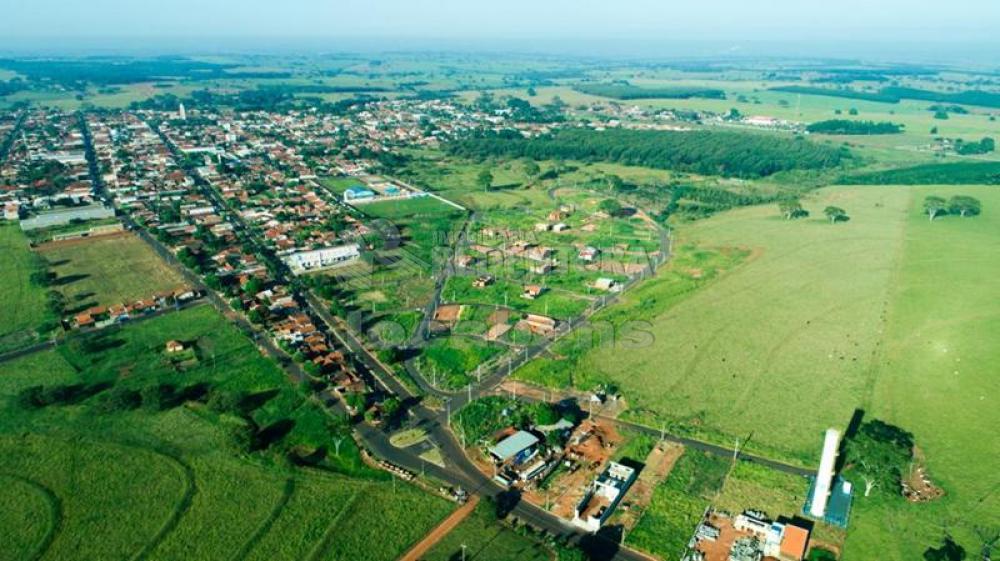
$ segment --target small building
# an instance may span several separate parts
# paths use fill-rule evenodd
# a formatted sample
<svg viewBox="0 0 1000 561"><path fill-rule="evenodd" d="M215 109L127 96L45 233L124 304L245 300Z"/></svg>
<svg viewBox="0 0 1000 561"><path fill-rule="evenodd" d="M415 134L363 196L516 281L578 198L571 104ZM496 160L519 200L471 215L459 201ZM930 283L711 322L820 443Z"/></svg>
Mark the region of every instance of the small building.
<svg viewBox="0 0 1000 561"><path fill-rule="evenodd" d="M375 197L375 192L359 185L350 187L345 190L343 195L344 201L350 202L351 201L357 201L370 200Z"/></svg>
<svg viewBox="0 0 1000 561"><path fill-rule="evenodd" d="M551 229L551 225L547 223L536 223L533 229L537 232L547 232Z"/></svg>
<svg viewBox="0 0 1000 561"><path fill-rule="evenodd" d="M574 512L573 524L580 528L593 533L598 531L606 520L610 517L616 507L635 479L636 474L633 468L611 461L600 476L593 482Z"/></svg>
<svg viewBox="0 0 1000 561"><path fill-rule="evenodd" d="M553 271L556 267L551 263L546 262L544 263L539 263L532 266L530 268L531 273L538 275L545 275Z"/></svg>
<svg viewBox="0 0 1000 561"><path fill-rule="evenodd" d="M615 291L618 287L617 283L614 279L608 278L599 278L594 282L593 287L598 290L605 291Z"/></svg>
<svg viewBox="0 0 1000 561"><path fill-rule="evenodd" d="M561 222L552 226L552 230L557 233L565 231L569 229L569 226L566 224Z"/></svg>
<svg viewBox="0 0 1000 561"><path fill-rule="evenodd" d="M484 288L494 283L494 278L490 275L482 275L473 281L472 286L475 288Z"/></svg>
<svg viewBox="0 0 1000 561"><path fill-rule="evenodd" d="M181 352L185 350L185 346L182 342L175 340L171 340L166 343L165 348L166 352L172 354Z"/></svg>
<svg viewBox="0 0 1000 561"><path fill-rule="evenodd" d="M526 285L521 295L525 299L533 300L539 296L544 293L545 288L539 285Z"/></svg>
<svg viewBox="0 0 1000 561"><path fill-rule="evenodd" d="M521 430L505 438L489 449L489 453L495 462L499 464L506 464L511 463L515 465L523 464L535 456L538 452L539 439L533 434L527 431Z"/></svg>
<svg viewBox="0 0 1000 561"><path fill-rule="evenodd" d="M586 246L581 249L578 255L578 259L588 262L592 262L596 259L599 254L599 250L591 246Z"/></svg>

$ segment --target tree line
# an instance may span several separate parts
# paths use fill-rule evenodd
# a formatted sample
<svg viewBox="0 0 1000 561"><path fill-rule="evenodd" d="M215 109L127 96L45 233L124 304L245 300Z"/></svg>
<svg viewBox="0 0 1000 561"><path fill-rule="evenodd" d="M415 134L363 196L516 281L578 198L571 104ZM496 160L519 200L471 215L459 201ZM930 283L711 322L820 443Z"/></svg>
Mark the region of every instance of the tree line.
<svg viewBox="0 0 1000 561"><path fill-rule="evenodd" d="M625 83L599 83L595 84L580 84L573 86L574 90L585 94L622 100L652 99L656 98L677 99L702 98L711 99L725 99L727 94L722 90L713 88L691 87L640 87Z"/></svg>
<svg viewBox="0 0 1000 561"><path fill-rule="evenodd" d="M806 130L812 133L827 134L852 135L897 134L902 132L903 125L887 122L878 122L867 120L858 121L845 119L833 119L813 123L807 126Z"/></svg>
<svg viewBox="0 0 1000 561"><path fill-rule="evenodd" d="M527 139L515 131L480 134L448 143L444 148L449 154L481 161L495 157L529 158L537 160L561 160L602 161L703 174L747 178L757 178L788 170L823 169L839 166L852 156L846 148L813 143L802 138L727 131L647 131L623 129L600 131L589 129L564 129L542 137Z"/></svg>

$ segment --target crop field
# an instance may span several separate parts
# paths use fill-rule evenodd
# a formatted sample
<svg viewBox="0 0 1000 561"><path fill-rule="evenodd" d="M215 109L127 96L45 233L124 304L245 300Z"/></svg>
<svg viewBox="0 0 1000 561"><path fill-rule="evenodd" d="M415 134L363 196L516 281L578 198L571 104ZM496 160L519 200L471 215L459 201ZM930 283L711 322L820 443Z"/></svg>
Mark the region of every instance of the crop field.
<svg viewBox="0 0 1000 561"><path fill-rule="evenodd" d="M28 246L28 242L18 225L0 225L0 252L3 256L4 264L0 269L0 280L4 289L0 293L0 352L34 341L36 336L35 332L47 318L45 289L31 281L31 273L41 266Z"/></svg>
<svg viewBox="0 0 1000 561"><path fill-rule="evenodd" d="M0 477L5 483L0 494L3 511L0 532L0 559L288 559L343 559L343 546L366 552L363 559L394 560L451 510L450 503L365 468L350 437L329 432L330 418L289 383L273 363L259 355L248 340L207 306L173 313L99 337L74 337L56 348L0 365ZM286 426L287 432L247 451L235 446L231 434L241 417L212 405L213 399L198 398L195 387L208 387L209 397L218 390L247 392L238 407L260 427ZM26 388L36 385L70 388L77 396L32 409L21 402ZM195 349L196 362L180 368L162 354L165 340L182 339ZM179 403L147 402L150 383L180 387L192 400ZM286 451L321 448L325 457L313 468L297 468L282 459ZM109 409L109 391L134 388L142 398L138 405ZM403 530L386 540L377 520L391 520Z"/></svg>
<svg viewBox="0 0 1000 561"><path fill-rule="evenodd" d="M57 275L55 286L66 298L68 311L81 310L94 305L106 306L150 297L156 293L181 288L186 284L180 275L168 266L140 238L129 235L56 243L40 247L40 253L50 265L49 269Z"/></svg>

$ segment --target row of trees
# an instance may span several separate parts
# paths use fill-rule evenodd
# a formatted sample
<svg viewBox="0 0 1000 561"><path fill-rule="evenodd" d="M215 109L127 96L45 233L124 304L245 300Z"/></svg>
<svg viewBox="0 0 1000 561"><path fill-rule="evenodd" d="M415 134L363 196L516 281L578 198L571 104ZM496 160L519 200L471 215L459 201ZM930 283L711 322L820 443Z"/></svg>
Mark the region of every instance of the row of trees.
<svg viewBox="0 0 1000 561"><path fill-rule="evenodd" d="M979 200L970 196L956 195L947 200L939 196L929 196L925 198L923 206L925 212L931 221L940 216L950 215L957 215L963 217L978 216L981 212L981 204Z"/></svg>
<svg viewBox="0 0 1000 561"><path fill-rule="evenodd" d="M751 178L761 177L788 170L835 168L851 156L846 148L814 143L800 137L796 138L730 131L648 131L621 129L598 131L590 129L564 129L543 137L527 139L516 133L487 133L448 143L445 147L450 154L482 161L493 157L529 158L537 160L564 160L605 161L706 174Z"/></svg>
<svg viewBox="0 0 1000 561"><path fill-rule="evenodd" d="M778 203L779 210L784 217L789 220L799 218L804 218L809 216L809 212L805 210L798 198L791 197L780 200ZM835 206L828 206L824 208L824 214L831 223L845 222L851 218L843 208Z"/></svg>
<svg viewBox="0 0 1000 561"><path fill-rule="evenodd" d="M813 123L807 126L806 130L813 133L828 134L853 135L897 134L902 132L903 125L887 122L877 122L869 120L864 120L860 121L844 119L833 119Z"/></svg>

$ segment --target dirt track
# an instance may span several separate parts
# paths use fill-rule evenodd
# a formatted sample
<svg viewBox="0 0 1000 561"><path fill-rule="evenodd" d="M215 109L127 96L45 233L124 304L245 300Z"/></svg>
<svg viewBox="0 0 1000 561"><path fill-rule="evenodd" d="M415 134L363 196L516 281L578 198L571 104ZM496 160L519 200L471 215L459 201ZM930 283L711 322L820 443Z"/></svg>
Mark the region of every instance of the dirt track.
<svg viewBox="0 0 1000 561"><path fill-rule="evenodd" d="M473 494L467 502L451 514L436 527L432 530L399 559L399 561L419 561L423 555L449 533L472 513L479 501L479 497Z"/></svg>

